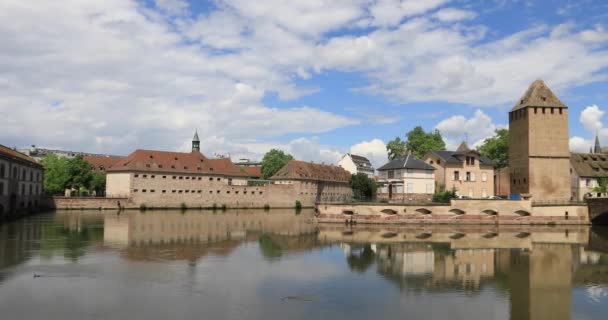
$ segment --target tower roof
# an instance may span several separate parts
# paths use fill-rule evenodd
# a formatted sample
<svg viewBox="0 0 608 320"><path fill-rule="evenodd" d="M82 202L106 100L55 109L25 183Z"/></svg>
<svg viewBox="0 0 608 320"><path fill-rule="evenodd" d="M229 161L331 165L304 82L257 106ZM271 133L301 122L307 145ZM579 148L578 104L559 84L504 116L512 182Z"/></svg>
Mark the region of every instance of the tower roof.
<svg viewBox="0 0 608 320"><path fill-rule="evenodd" d="M532 83L524 94L517 103L512 109L512 111L527 107L556 107L567 108L551 90L542 80L537 80Z"/></svg>
<svg viewBox="0 0 608 320"><path fill-rule="evenodd" d="M601 148L598 135L596 133L595 139L595 143L593 152L596 153L601 153Z"/></svg>
<svg viewBox="0 0 608 320"><path fill-rule="evenodd" d="M195 131L195 134L192 140L194 142L200 142L199 137L197 131Z"/></svg>
<svg viewBox="0 0 608 320"><path fill-rule="evenodd" d="M467 143L463 141L457 149L456 151L459 152L465 152L470 151L470 149L467 144Z"/></svg>

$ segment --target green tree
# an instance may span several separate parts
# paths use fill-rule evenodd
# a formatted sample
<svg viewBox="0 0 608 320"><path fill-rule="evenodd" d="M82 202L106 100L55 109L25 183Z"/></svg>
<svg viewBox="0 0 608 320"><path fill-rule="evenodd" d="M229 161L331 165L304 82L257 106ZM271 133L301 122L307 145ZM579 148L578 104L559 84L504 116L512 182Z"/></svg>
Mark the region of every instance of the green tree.
<svg viewBox="0 0 608 320"><path fill-rule="evenodd" d="M44 179L44 189L47 193L54 194L63 193L65 189L68 185L70 179L69 164L67 158L60 158L53 154L49 154L43 158L41 162L45 170Z"/></svg>
<svg viewBox="0 0 608 320"><path fill-rule="evenodd" d="M90 164L83 159L81 155L68 160L68 172L70 178L68 182L68 186L79 190L84 188L87 189L91 186L91 183L93 179L93 173L90 167Z"/></svg>
<svg viewBox="0 0 608 320"><path fill-rule="evenodd" d="M417 126L406 134L407 140L406 144L406 148L412 152L415 157L422 158L429 150L445 150L446 146L440 133L437 129L432 132L425 132L421 126Z"/></svg>
<svg viewBox="0 0 608 320"><path fill-rule="evenodd" d="M608 177L600 177L597 179L598 185L598 186L593 188L592 192L597 192L604 193L608 192Z"/></svg>
<svg viewBox="0 0 608 320"><path fill-rule="evenodd" d="M370 200L374 198L376 194L377 189L377 185L375 181L367 176L367 174L360 173L351 176L350 182L350 186L353 191L353 195L355 199L362 200L366 199Z"/></svg>
<svg viewBox="0 0 608 320"><path fill-rule="evenodd" d="M105 191L106 187L106 174L100 173L94 173L93 172L91 181L90 190L91 190L95 191L97 195L103 195Z"/></svg>
<svg viewBox="0 0 608 320"><path fill-rule="evenodd" d="M272 149L265 154L262 160L262 179L267 179L271 177L291 160L293 160L293 156L282 151L277 149Z"/></svg>
<svg viewBox="0 0 608 320"><path fill-rule="evenodd" d="M495 135L489 138L485 139L482 145L477 148L480 153L493 161L495 168L499 169L508 166L509 137L509 133L508 129L498 129L495 131Z"/></svg>
<svg viewBox="0 0 608 320"><path fill-rule="evenodd" d="M397 137L393 140L389 141L386 147L388 154L388 158L389 160L393 160L401 156L405 156L406 154L406 145L405 141L402 141L400 137Z"/></svg>

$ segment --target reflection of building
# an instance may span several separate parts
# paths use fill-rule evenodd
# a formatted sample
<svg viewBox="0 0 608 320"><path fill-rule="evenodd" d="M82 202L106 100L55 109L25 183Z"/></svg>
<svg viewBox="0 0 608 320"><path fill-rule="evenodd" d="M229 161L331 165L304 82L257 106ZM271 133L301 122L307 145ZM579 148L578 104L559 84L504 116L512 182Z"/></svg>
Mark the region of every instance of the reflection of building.
<svg viewBox="0 0 608 320"><path fill-rule="evenodd" d="M43 167L28 156L4 146L0 145L0 220L17 212L30 212L35 211L39 208L42 195Z"/></svg>
<svg viewBox="0 0 608 320"><path fill-rule="evenodd" d="M511 171L511 185L510 189L512 193L532 196L534 200L567 200L571 198L569 175L570 158L568 124L568 109L541 80L534 81L509 113L509 167Z"/></svg>
<svg viewBox="0 0 608 320"><path fill-rule="evenodd" d="M435 168L410 154L405 157L399 157L378 168L379 182L381 186L378 193L378 198L401 200L431 200L435 190Z"/></svg>
<svg viewBox="0 0 608 320"><path fill-rule="evenodd" d="M440 190L450 190L455 189L458 194L475 198L482 198L492 195L494 188L494 168L491 160L483 156L478 152L469 148L466 143L463 142L456 151L431 151L425 155L424 161L437 169L435 172L435 179Z"/></svg>
<svg viewBox="0 0 608 320"><path fill-rule="evenodd" d="M459 249L454 251L452 255L439 255L435 263L435 268L433 276L433 284L440 286L446 283L456 284L464 288L473 289L479 288L482 279L489 280L494 276L494 265L495 249Z"/></svg>
<svg viewBox="0 0 608 320"><path fill-rule="evenodd" d="M346 153L338 163L338 165L354 175L360 173L364 174L371 178L375 177L374 176L374 169L370 161L366 158L362 156Z"/></svg>

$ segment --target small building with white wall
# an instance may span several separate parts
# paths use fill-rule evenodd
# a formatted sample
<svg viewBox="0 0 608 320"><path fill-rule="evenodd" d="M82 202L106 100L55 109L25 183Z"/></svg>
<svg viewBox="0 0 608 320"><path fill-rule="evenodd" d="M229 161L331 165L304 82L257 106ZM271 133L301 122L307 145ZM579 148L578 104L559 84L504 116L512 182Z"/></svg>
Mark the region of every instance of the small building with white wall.
<svg viewBox="0 0 608 320"><path fill-rule="evenodd" d="M377 194L379 199L387 199L397 201L422 200L431 200L435 190L435 168L412 155L397 158L378 168L380 187Z"/></svg>
<svg viewBox="0 0 608 320"><path fill-rule="evenodd" d="M348 153L346 153L338 163L338 165L347 171L354 175L360 173L365 173L368 177L373 178L375 173L375 171L370 161L365 157Z"/></svg>

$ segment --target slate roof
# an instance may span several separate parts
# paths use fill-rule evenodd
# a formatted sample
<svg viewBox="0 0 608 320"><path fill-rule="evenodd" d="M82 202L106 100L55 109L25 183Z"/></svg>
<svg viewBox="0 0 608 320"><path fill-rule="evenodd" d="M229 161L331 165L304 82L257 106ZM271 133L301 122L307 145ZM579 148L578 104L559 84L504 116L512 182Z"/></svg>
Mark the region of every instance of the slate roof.
<svg viewBox="0 0 608 320"><path fill-rule="evenodd" d="M453 151L430 151L430 153L434 154L441 159L446 163L451 164L462 164L465 160L464 156L465 156L467 152L463 152ZM483 165L493 166L493 162L488 158L479 154L476 150L470 150L469 152L477 154L479 156L480 164Z"/></svg>
<svg viewBox="0 0 608 320"><path fill-rule="evenodd" d="M18 161L21 162L25 162L33 166L39 167L43 167L41 165L32 158L31 157L3 145L0 145L0 156L3 156L12 160Z"/></svg>
<svg viewBox="0 0 608 320"><path fill-rule="evenodd" d="M571 165L574 171L581 177L608 177L608 155L604 154L590 153L571 153L570 160Z"/></svg>
<svg viewBox="0 0 608 320"><path fill-rule="evenodd" d="M348 156L349 155L354 163L357 167L357 169L364 169L373 170L373 167L370 161L370 160L365 157L357 155L351 154L349 152Z"/></svg>
<svg viewBox="0 0 608 320"><path fill-rule="evenodd" d="M393 160L384 165L377 169L378 171L398 169L407 169L430 170L435 170L434 167L415 157L411 155L404 157L400 157Z"/></svg>
<svg viewBox="0 0 608 320"><path fill-rule="evenodd" d="M351 177L351 173L338 166L313 163L295 160L291 160L269 179L276 180L311 180L316 181L337 182L348 183Z"/></svg>
<svg viewBox="0 0 608 320"><path fill-rule="evenodd" d="M513 111L527 107L558 107L567 108L551 90L542 80L537 80L532 83L524 94L517 102L517 104L513 107L511 111Z"/></svg>
<svg viewBox="0 0 608 320"><path fill-rule="evenodd" d="M133 171L146 172L152 171L156 172L208 174L245 177L248 175L241 171L239 167L235 165L228 159L209 159L199 152L186 153L137 149L126 157L114 164L107 172L129 172Z"/></svg>

